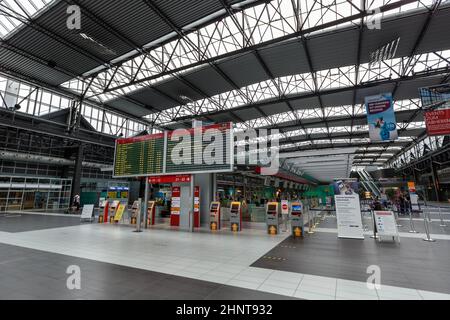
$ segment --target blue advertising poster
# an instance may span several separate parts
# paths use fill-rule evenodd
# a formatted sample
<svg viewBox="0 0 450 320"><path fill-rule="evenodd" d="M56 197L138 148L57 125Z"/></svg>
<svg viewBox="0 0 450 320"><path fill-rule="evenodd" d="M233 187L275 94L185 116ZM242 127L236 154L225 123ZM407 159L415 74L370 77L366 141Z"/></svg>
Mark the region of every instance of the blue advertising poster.
<svg viewBox="0 0 450 320"><path fill-rule="evenodd" d="M365 102L368 120L369 131L369 135L372 142L386 141L390 141L398 139L398 135L395 114L393 106L393 101L391 93L377 95L366 97Z"/></svg>

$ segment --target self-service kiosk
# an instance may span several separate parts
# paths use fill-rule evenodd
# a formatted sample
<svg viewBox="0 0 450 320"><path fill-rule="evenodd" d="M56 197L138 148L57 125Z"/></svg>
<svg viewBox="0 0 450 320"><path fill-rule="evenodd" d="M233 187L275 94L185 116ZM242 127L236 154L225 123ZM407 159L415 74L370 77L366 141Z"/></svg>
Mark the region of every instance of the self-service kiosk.
<svg viewBox="0 0 450 320"><path fill-rule="evenodd" d="M280 210L279 203L277 202L269 202L267 205L266 211L266 215L267 229L269 234L271 235L275 235L279 233L280 215Z"/></svg>
<svg viewBox="0 0 450 320"><path fill-rule="evenodd" d="M135 225L137 223L137 219L139 207L139 201L135 200L133 204L131 210L130 224Z"/></svg>
<svg viewBox="0 0 450 320"><path fill-rule="evenodd" d="M230 214L230 221L231 231L238 232L236 231L241 231L242 227L242 220L241 203L239 202L233 202L231 203Z"/></svg>
<svg viewBox="0 0 450 320"><path fill-rule="evenodd" d="M148 201L147 212L147 226L150 226L155 224L155 220L156 202L154 201Z"/></svg>
<svg viewBox="0 0 450 320"><path fill-rule="evenodd" d="M303 206L302 202L298 201L294 202L292 202L291 207L291 225L292 235L295 237L303 237L304 232L303 213Z"/></svg>
<svg viewBox="0 0 450 320"><path fill-rule="evenodd" d="M210 207L210 230L215 231L220 229L221 227L220 206L220 202L211 202Z"/></svg>

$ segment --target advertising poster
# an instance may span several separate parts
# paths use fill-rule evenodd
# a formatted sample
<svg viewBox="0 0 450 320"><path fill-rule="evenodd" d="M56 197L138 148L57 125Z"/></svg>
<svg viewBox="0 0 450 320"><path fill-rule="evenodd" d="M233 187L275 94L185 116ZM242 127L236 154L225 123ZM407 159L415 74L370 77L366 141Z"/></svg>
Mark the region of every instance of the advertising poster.
<svg viewBox="0 0 450 320"><path fill-rule="evenodd" d="M114 221L120 221L122 219L124 211L125 211L126 206L124 204L120 204L118 208L114 217Z"/></svg>
<svg viewBox="0 0 450 320"><path fill-rule="evenodd" d="M281 213L284 214L289 214L289 201L287 200L282 200L281 203Z"/></svg>
<svg viewBox="0 0 450 320"><path fill-rule="evenodd" d="M171 216L170 223L171 221L171 226L179 226L180 217L181 205L181 191L180 187L176 186L172 187L172 191L171 212Z"/></svg>
<svg viewBox="0 0 450 320"><path fill-rule="evenodd" d="M359 184L356 178L343 178L341 179L334 179L334 184L335 202L338 231L338 237L341 238L364 239L363 228L360 205L359 190Z"/></svg>
<svg viewBox="0 0 450 320"><path fill-rule="evenodd" d="M370 140L373 142L390 141L398 139L398 135L392 95L391 93L377 95L366 97L365 101Z"/></svg>
<svg viewBox="0 0 450 320"><path fill-rule="evenodd" d="M359 194L359 183L357 179L349 178L344 178L340 179L334 179L334 185L333 183L334 190L334 194L337 195L348 195Z"/></svg>
<svg viewBox="0 0 450 320"><path fill-rule="evenodd" d="M428 136L435 136L446 135L450 134L450 109L437 109L439 110L428 111L424 113L425 120L427 131Z"/></svg>
<svg viewBox="0 0 450 320"><path fill-rule="evenodd" d="M359 194L354 194L350 195L335 195L335 203L337 220L338 234L338 238L364 239L363 228L360 206L359 198Z"/></svg>
<svg viewBox="0 0 450 320"><path fill-rule="evenodd" d="M412 211L418 211L420 210L419 201L418 203L419 198L416 192L416 189L415 182L411 181L409 182L408 183L408 187L410 198L411 203L411 207Z"/></svg>
<svg viewBox="0 0 450 320"><path fill-rule="evenodd" d="M194 227L200 227L200 188L199 186L195 186L194 189Z"/></svg>
<svg viewBox="0 0 450 320"><path fill-rule="evenodd" d="M389 236L398 237L398 232L397 225L394 214L392 211L374 211L374 216L377 230L377 234L380 236Z"/></svg>

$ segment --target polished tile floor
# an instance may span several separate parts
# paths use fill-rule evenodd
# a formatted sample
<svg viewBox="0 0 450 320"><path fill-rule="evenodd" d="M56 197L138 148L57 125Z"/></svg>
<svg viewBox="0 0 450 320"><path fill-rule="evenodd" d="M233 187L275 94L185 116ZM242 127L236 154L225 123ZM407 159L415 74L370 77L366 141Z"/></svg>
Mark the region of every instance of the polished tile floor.
<svg viewBox="0 0 450 320"><path fill-rule="evenodd" d="M368 288L362 276L354 280L335 270L327 268L327 252L333 257L335 247L315 246L319 253L315 268L329 272L317 274L314 269L300 269L282 270L283 257L274 255L277 260L272 261L273 265L258 266L254 263L268 258L274 248L283 248L289 241L287 233L271 237L260 229L244 229L239 235L224 231L216 234L205 232L192 233L153 229L138 233L133 232L132 227L96 223L20 232L0 232L0 244L42 251L60 256L88 260L93 262L131 268L218 285L225 285L229 290L222 296L215 296L211 290L202 298L227 297L236 293L236 299L248 299L241 289L252 290L250 295L255 295L254 291L293 298L318 299L449 299L450 295L439 288L411 287L397 282L395 286L382 282L381 290ZM316 240L337 242L336 235L332 233L333 228L324 228L322 233L318 227L313 237L307 236L303 240L306 251L309 245L313 248ZM362 240L350 240L348 248L342 247L343 261L347 255L349 263L359 260L352 251ZM391 247L391 257L404 252L402 245ZM107 290L101 289L96 293L95 298L108 297ZM418 262L417 267L417 276L430 270L424 270ZM8 261L19 257L13 254L10 260L7 253L2 259ZM433 258L438 252L433 255L422 255L418 259ZM296 251L295 256L301 260L303 251ZM362 255L360 263L370 263ZM381 254L377 247L373 247L374 252ZM441 279L448 284L449 278ZM367 237L365 241L369 242L374 241ZM65 297L55 295L55 299ZM433 250L442 250L435 246ZM407 239L417 241L422 241L418 239ZM108 273L104 273L107 280ZM292 260L288 257L287 262ZM9 285L15 284L10 281Z"/></svg>

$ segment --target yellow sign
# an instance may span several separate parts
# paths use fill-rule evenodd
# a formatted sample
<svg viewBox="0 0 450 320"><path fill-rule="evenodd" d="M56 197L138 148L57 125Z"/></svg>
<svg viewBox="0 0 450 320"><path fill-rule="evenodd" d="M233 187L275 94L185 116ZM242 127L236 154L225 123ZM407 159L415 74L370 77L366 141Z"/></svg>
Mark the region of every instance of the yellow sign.
<svg viewBox="0 0 450 320"><path fill-rule="evenodd" d="M269 227L269 234L272 235L276 235L277 233L277 229L276 227L272 225L272 226Z"/></svg>
<svg viewBox="0 0 450 320"><path fill-rule="evenodd" d="M295 229L294 227L294 236L296 237L300 237L302 236L302 232L300 227L296 227Z"/></svg>
<svg viewBox="0 0 450 320"><path fill-rule="evenodd" d="M211 225L211 230L217 230L217 223L216 222L212 222Z"/></svg>
<svg viewBox="0 0 450 320"><path fill-rule="evenodd" d="M115 221L120 221L122 218L123 214L125 210L125 206L124 204L120 204L115 215L114 220Z"/></svg>
<svg viewBox="0 0 450 320"><path fill-rule="evenodd" d="M238 224L237 223L233 223L232 226L232 230L233 232L237 232L238 230Z"/></svg>

